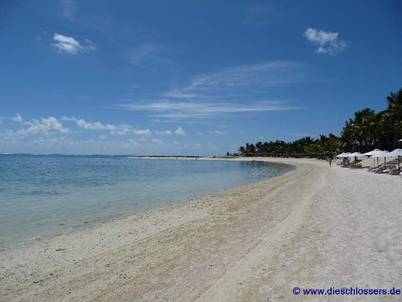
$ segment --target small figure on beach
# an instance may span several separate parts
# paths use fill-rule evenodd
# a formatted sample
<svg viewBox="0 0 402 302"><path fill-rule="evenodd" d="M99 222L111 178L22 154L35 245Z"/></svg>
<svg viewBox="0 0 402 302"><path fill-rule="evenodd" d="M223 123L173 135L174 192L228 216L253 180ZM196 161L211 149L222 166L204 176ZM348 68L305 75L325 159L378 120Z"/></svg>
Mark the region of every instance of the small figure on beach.
<svg viewBox="0 0 402 302"><path fill-rule="evenodd" d="M332 158L330 157L328 157L328 161L330 168L332 165Z"/></svg>

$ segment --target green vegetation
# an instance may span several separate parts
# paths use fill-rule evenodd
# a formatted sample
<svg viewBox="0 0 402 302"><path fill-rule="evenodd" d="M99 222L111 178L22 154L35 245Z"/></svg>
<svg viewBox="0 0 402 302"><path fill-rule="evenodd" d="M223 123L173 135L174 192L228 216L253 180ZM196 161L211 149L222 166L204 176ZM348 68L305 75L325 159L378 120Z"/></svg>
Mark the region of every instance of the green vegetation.
<svg viewBox="0 0 402 302"><path fill-rule="evenodd" d="M324 158L331 157L338 153L345 152L366 152L376 148L384 150L392 150L398 147L398 142L402 137L402 88L398 92L390 94L387 98L388 105L386 110L377 113L371 109L366 108L356 112L353 117L347 121L341 132L340 137L333 134L325 135L321 135L317 140L310 137L305 137L291 142L287 142L279 140L267 142L258 142L254 144L247 143L239 148L239 155L244 156L265 156L288 157L309 157Z"/></svg>

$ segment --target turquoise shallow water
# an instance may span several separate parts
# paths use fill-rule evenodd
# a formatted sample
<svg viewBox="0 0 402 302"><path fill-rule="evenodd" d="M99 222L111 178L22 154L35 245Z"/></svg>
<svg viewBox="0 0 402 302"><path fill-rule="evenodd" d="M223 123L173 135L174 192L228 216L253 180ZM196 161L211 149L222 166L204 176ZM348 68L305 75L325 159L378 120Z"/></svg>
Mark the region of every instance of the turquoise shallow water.
<svg viewBox="0 0 402 302"><path fill-rule="evenodd" d="M0 247L6 247L39 237L47 237L102 220L138 213L147 210L185 201L195 197L279 175L294 168L290 166L279 164L266 164L255 162L181 160L138 160L125 157L103 156L68 156L0 155Z"/></svg>

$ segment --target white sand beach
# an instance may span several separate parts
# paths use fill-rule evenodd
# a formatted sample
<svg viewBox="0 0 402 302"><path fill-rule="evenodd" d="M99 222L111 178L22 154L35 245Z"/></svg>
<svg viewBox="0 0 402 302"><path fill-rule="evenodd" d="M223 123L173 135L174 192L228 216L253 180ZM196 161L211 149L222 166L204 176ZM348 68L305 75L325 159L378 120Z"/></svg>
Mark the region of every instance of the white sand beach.
<svg viewBox="0 0 402 302"><path fill-rule="evenodd" d="M235 301L323 301L322 297L295 297L292 291L293 287L341 287L390 288L402 285L402 178L398 176L380 175L365 171L331 167L324 161L301 159L257 159L295 164L297 169L284 175L253 184L247 185L164 209L150 211L142 215L119 219L45 240L39 240L20 248L0 252L0 301ZM367 297L341 297L333 297L330 301L366 301ZM370 296L371 301L391 301L395 298Z"/></svg>

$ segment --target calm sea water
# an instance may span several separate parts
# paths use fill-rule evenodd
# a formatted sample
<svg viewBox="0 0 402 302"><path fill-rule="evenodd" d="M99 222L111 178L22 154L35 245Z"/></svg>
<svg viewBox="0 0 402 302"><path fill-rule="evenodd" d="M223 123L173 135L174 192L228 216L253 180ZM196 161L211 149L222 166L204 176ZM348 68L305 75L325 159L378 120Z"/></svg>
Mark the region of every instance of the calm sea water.
<svg viewBox="0 0 402 302"><path fill-rule="evenodd" d="M81 226L123 215L139 213L145 210L169 205L209 193L217 192L232 187L272 177L289 171L293 167L280 164L265 164L254 162L178 160L138 160L125 157L101 156L66 156L0 155L0 247L8 247L35 238L42 238L68 231Z"/></svg>

